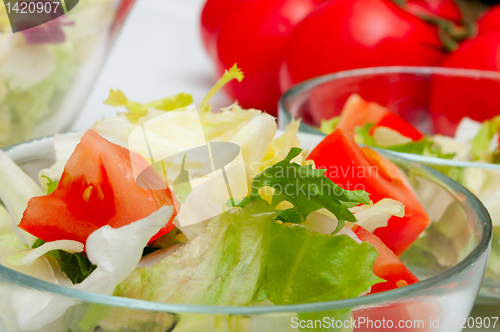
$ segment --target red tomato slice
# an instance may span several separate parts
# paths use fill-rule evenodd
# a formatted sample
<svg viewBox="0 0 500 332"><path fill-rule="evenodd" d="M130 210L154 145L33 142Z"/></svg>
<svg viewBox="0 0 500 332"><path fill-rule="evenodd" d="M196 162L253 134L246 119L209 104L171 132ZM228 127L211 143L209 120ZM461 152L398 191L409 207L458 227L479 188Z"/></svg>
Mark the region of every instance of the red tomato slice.
<svg viewBox="0 0 500 332"><path fill-rule="evenodd" d="M353 94L346 102L342 111L337 127L346 132L354 133L355 129L368 123L377 123L386 116L390 114L390 111L376 103L371 103L366 101L356 94Z"/></svg>
<svg viewBox="0 0 500 332"><path fill-rule="evenodd" d="M419 280L399 259L379 238L359 225L355 225L353 230L360 240L372 244L377 250L379 254L373 266L373 271L375 275L387 281L373 285L370 294L376 293L409 285L418 282Z"/></svg>
<svg viewBox="0 0 500 332"><path fill-rule="evenodd" d="M394 130L398 132L402 135L411 139L414 141L417 141L423 138L424 136L421 132L400 116L390 113L384 116L381 120L372 127L372 132L377 127L386 127Z"/></svg>
<svg viewBox="0 0 500 332"><path fill-rule="evenodd" d="M131 167L131 158L138 169L146 169L149 165L141 156L117 145L111 143L100 136L94 130L89 130L82 138L66 165L57 189L50 195L31 198L18 227L45 241L66 240L74 240L85 244L87 237L95 230L105 225L117 228L131 223L146 217L164 205L174 205L170 189L148 189L138 186L135 179L137 175ZM152 241L170 231L175 227L172 223L175 212L169 220L165 220L165 226L150 240ZM159 174L148 174L148 182L164 183Z"/></svg>
<svg viewBox="0 0 500 332"><path fill-rule="evenodd" d="M374 234L380 238L384 244L398 256L406 250L418 237L430 222L428 214L403 173L391 162L376 152L368 148L360 148L354 141L351 135L344 135L341 129L337 129L323 140L310 154L307 158L315 162L316 167L326 169L325 176L346 190L363 190L369 193L372 201L377 202L383 198L391 198L402 202L405 206L405 217L392 217L389 221L387 227L382 227L375 230Z"/></svg>

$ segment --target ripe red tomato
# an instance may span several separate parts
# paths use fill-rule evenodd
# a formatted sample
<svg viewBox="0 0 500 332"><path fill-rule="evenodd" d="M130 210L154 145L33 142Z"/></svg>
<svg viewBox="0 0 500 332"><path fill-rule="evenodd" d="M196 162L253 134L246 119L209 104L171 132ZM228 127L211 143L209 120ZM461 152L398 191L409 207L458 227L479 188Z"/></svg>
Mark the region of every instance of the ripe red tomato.
<svg viewBox="0 0 500 332"><path fill-rule="evenodd" d="M225 91L234 98L244 107L262 109L274 115L277 113L277 102L280 96L280 91L278 81L278 75L279 67L284 56L286 44L293 28L323 0L255 0L243 5L224 22L217 39L217 58L216 65L217 75L221 76L223 72L235 63L245 72L245 78L241 83L231 82L224 87Z"/></svg>
<svg viewBox="0 0 500 332"><path fill-rule="evenodd" d="M479 19L477 23L478 35L480 36L490 32L500 31L500 4L491 8Z"/></svg>
<svg viewBox="0 0 500 332"><path fill-rule="evenodd" d="M462 15L460 10L456 4L453 0L407 0L404 4L404 8L409 12L417 16L423 17L438 18L442 18L453 22L458 25L462 23Z"/></svg>
<svg viewBox="0 0 500 332"><path fill-rule="evenodd" d="M373 150L366 148L360 148L354 141L351 135L345 135L340 128L329 135L309 154L308 159L314 160L316 167L327 169L324 175L344 189L351 190L363 190L369 193L371 201L376 202L384 198L391 198L402 202L405 207L405 216L401 218L397 217L390 218L387 227L381 227L375 230L374 234L398 256L408 248L418 237L430 222L428 214L403 173L391 162Z"/></svg>
<svg viewBox="0 0 500 332"><path fill-rule="evenodd" d="M200 32L203 45L208 55L215 61L217 54L216 48L217 38L221 28L228 18L241 7L252 0L207 0L202 10L200 24Z"/></svg>
<svg viewBox="0 0 500 332"><path fill-rule="evenodd" d="M95 230L105 225L109 225L115 228L123 226L146 217L164 205L174 205L169 189L145 189L136 184L134 171L131 165L131 159L141 169L146 169L149 165L141 156L127 150L104 139L91 129L82 138L67 163L56 190L52 194L31 198L18 227L47 242L64 239L77 241L85 244L87 237ZM151 240L155 239L167 233L174 228L173 222L174 213L163 228ZM163 181L157 173L152 173L148 175L148 182Z"/></svg>
<svg viewBox="0 0 500 332"><path fill-rule="evenodd" d="M338 0L329 2L315 10L295 28L290 38L286 55L280 73L280 85L283 91L288 89L294 84L319 75L351 69L378 66L411 65L418 66L435 66L440 64L445 56L437 31L437 27L405 11L389 0Z"/></svg>
<svg viewBox="0 0 500 332"><path fill-rule="evenodd" d="M430 108L435 132L448 135L454 135L456 128L463 117L467 116L477 121L483 121L499 114L498 96L500 95L500 81L483 79L440 76L436 75L433 79L430 100ZM443 67L477 69L481 70L500 71L500 29L463 42L458 50L450 54L442 64Z"/></svg>

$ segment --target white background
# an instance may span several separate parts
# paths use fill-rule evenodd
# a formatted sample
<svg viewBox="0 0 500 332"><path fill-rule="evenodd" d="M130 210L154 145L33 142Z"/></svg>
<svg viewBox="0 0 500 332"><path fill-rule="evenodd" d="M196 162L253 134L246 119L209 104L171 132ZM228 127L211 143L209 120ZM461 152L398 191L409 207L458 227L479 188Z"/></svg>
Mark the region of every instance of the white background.
<svg viewBox="0 0 500 332"><path fill-rule="evenodd" d="M203 49L199 32L200 13L205 0L138 0L133 7L126 22L86 103L70 130L87 129L97 120L114 115L121 110L102 103L108 96L110 88L122 90L132 101L149 102L182 92L191 93L197 105L215 82L214 67ZM223 93L219 93L212 101L214 105L226 106L233 103Z"/></svg>

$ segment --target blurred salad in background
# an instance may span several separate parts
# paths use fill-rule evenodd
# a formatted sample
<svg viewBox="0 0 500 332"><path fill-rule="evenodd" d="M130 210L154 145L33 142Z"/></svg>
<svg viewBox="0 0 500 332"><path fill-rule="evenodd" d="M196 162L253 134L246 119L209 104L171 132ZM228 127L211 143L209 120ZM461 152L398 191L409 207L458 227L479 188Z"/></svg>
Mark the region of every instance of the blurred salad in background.
<svg viewBox="0 0 500 332"><path fill-rule="evenodd" d="M0 147L64 130L72 123L83 104L91 86L110 48L113 36L117 31L120 23L125 17L132 1L100 0L81 0L75 8L54 20L39 26L16 33L12 33L5 6L0 5Z"/></svg>

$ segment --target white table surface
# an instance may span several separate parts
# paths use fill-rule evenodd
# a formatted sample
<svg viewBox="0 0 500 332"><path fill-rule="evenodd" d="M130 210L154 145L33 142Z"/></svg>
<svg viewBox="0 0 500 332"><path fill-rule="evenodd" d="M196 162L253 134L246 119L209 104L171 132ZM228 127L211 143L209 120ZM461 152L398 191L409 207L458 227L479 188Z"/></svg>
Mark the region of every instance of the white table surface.
<svg viewBox="0 0 500 332"><path fill-rule="evenodd" d="M110 88L122 90L131 100L142 102L148 102L182 92L192 93L197 105L215 82L213 65L203 50L199 34L199 16L205 0L137 0L96 83L86 104L71 130L85 129L101 118L115 115L119 109L101 103L107 98ZM476 306L472 316L491 316L500 314L500 306ZM233 102L221 92L212 100L214 105L228 105ZM469 329L469 331L491 331L494 329ZM500 324L495 330L499 330Z"/></svg>
<svg viewBox="0 0 500 332"><path fill-rule="evenodd" d="M110 88L122 90L130 99L140 102L147 102L170 96L180 92L192 93L197 106L215 82L213 65L203 50L199 33L199 19L201 10L205 0L137 0L115 44L83 110L71 128L72 130L85 129L104 116L110 117L120 110L101 103L107 98ZM229 106L232 102L222 93L218 93L212 101L214 105Z"/></svg>

